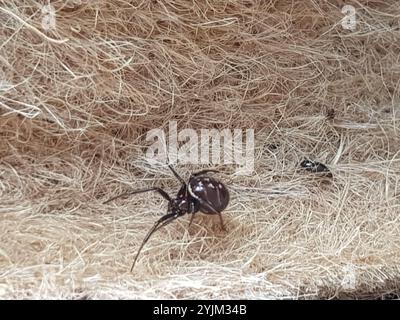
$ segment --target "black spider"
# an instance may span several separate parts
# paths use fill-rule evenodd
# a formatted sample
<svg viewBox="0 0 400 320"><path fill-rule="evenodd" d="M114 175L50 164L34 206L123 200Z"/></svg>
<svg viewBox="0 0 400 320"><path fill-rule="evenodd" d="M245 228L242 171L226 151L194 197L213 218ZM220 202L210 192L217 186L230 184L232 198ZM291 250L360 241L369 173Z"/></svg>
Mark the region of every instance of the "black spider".
<svg viewBox="0 0 400 320"><path fill-rule="evenodd" d="M307 171L314 173L324 174L330 177L332 176L332 175L329 169L325 165L321 163L316 161L313 161L306 159L300 163L300 166L306 170Z"/></svg>
<svg viewBox="0 0 400 320"><path fill-rule="evenodd" d="M192 214L189 224L190 227L194 217L194 214L200 211L206 214L218 214L219 216L222 229L225 230L221 213L227 206L230 198L229 193L225 185L219 181L204 174L211 172L219 172L215 170L203 170L193 174L192 173L187 184L169 164L168 166L176 178L180 181L182 185L175 198L171 198L163 189L156 187L131 191L112 198L104 202L104 204L123 196L153 191L158 192L162 197L168 201L168 207L167 214L159 219L150 230L144 239L136 255L131 268L132 271L143 247L147 242L153 233L181 216L188 214Z"/></svg>

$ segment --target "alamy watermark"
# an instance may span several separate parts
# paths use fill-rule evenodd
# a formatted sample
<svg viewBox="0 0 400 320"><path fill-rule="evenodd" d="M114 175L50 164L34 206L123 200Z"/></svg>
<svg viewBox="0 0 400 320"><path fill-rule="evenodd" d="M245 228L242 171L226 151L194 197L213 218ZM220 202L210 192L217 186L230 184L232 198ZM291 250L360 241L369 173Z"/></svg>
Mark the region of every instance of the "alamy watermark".
<svg viewBox="0 0 400 320"><path fill-rule="evenodd" d="M50 30L54 30L56 27L56 12L54 6L50 4L48 4L42 6L41 11L43 16L42 19L42 28L47 31Z"/></svg>
<svg viewBox="0 0 400 320"><path fill-rule="evenodd" d="M341 11L345 16L342 18L341 23L343 28L347 30L355 30L357 23L356 10L354 6L350 5L344 5Z"/></svg>
<svg viewBox="0 0 400 320"><path fill-rule="evenodd" d="M343 289L348 290L354 290L356 287L357 282L356 269L354 265L350 264L343 266L342 270L344 274L344 276L341 282L341 285Z"/></svg>
<svg viewBox="0 0 400 320"><path fill-rule="evenodd" d="M41 9L42 15L42 28L48 31L56 28L56 12L54 6L50 4L43 5ZM341 10L341 11L344 16L341 21L342 27L347 30L355 30L357 23L356 10L353 5L344 5ZM81 0L73 0L72 2L78 5L82 4Z"/></svg>
<svg viewBox="0 0 400 320"><path fill-rule="evenodd" d="M254 129L246 129L244 135L244 130L240 129L225 129L221 130L213 129L204 129L196 130L188 128L178 131L177 125L176 121L169 121L168 135L164 130L159 128L148 131L146 141L153 143L146 149L146 159L151 163L155 163L160 162L173 164L178 162L182 164L230 164L238 166L236 172L239 175L251 175L254 169Z"/></svg>
<svg viewBox="0 0 400 320"><path fill-rule="evenodd" d="M56 11L54 6L48 1L48 4L45 4L41 6L41 18L42 16L41 24L42 28L47 31L56 29ZM82 5L82 0L69 0L67 1L71 3L69 4L78 5Z"/></svg>
<svg viewBox="0 0 400 320"><path fill-rule="evenodd" d="M56 29L56 11L53 5L49 3L41 7L42 18L42 22L41 24L43 29L47 31ZM344 5L341 10L341 11L344 16L341 21L342 27L347 30L355 30L357 23L356 8L352 5ZM81 0L73 0L73 3L79 5L81 4Z"/></svg>

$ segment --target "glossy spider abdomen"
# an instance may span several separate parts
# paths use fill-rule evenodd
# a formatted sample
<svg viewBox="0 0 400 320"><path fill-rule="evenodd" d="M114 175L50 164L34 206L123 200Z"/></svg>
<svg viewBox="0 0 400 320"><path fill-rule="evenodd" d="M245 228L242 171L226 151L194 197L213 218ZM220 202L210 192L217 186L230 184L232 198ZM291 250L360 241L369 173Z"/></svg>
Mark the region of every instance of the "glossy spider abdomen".
<svg viewBox="0 0 400 320"><path fill-rule="evenodd" d="M224 184L217 180L211 177L205 176L196 176L190 178L188 185L188 190L190 195L199 202L199 211L200 211L206 214L218 214L224 210L228 206L230 197L227 189Z"/></svg>

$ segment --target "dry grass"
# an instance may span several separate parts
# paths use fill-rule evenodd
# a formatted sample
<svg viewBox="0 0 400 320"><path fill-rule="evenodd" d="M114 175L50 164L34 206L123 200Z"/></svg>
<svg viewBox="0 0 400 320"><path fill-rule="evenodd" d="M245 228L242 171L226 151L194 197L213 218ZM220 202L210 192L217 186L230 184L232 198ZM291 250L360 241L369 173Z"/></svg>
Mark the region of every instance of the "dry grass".
<svg viewBox="0 0 400 320"><path fill-rule="evenodd" d="M345 1L357 8L357 28L353 32L341 27L343 1L240 0L184 1L99 1L51 1L56 10L56 30L43 30L40 0L0 0L0 298L303 298L352 296L373 297L399 290L400 240L400 131L399 84L400 5L398 1ZM158 196L149 194L102 205L107 198L133 188L160 185L174 193L178 185L166 168L147 166L143 154L146 133L150 128L167 127L171 119L178 121L179 128L254 128L256 140L255 175L247 177L233 175L234 167L225 165L217 166L231 190L232 201L224 216L229 232L221 232L216 218L199 215L191 227L187 228L188 218L183 218L154 235L144 250L133 273L128 273L133 256L148 229L167 208ZM298 164L305 156L327 164L334 175L331 181L298 171ZM177 170L186 176L196 166L177 166ZM334 109L334 117L326 117Z"/></svg>

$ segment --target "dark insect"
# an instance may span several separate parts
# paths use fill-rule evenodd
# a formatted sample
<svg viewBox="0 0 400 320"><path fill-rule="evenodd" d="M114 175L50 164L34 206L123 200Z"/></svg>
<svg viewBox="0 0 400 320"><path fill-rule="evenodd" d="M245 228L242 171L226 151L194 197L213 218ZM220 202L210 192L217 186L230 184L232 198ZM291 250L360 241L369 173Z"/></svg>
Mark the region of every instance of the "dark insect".
<svg viewBox="0 0 400 320"><path fill-rule="evenodd" d="M167 214L160 218L149 231L143 241L136 255L131 268L132 271L143 247L154 232L165 226L181 216L188 214L192 214L189 224L190 227L195 213L200 212L207 214L218 214L222 229L225 230L221 212L227 207L230 198L229 193L225 185L219 181L205 174L219 171L213 170L203 170L199 172L191 174L187 183L181 178L171 165L168 166L174 175L180 182L182 186L178 192L176 198L171 198L163 189L156 187L131 191L117 196L107 200L104 204L112 201L120 197L152 191L158 192L164 199L168 201L168 207Z"/></svg>
<svg viewBox="0 0 400 320"><path fill-rule="evenodd" d="M325 165L321 163L316 161L313 161L306 159L300 163L300 166L306 170L307 171L314 173L321 173L326 174L331 177L332 175L330 171Z"/></svg>

